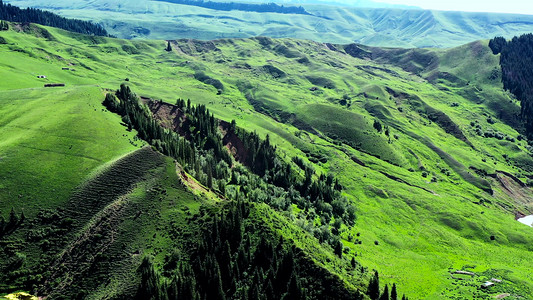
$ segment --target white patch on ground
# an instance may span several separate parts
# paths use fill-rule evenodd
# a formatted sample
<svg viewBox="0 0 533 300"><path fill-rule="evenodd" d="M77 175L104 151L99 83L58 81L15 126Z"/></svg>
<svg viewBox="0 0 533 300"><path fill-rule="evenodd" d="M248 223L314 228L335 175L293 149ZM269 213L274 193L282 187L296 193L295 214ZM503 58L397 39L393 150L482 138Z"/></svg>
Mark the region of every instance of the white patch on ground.
<svg viewBox="0 0 533 300"><path fill-rule="evenodd" d="M522 218L517 219L517 221L521 222L522 223L531 227L533 227L533 215L528 215L530 216L526 216Z"/></svg>

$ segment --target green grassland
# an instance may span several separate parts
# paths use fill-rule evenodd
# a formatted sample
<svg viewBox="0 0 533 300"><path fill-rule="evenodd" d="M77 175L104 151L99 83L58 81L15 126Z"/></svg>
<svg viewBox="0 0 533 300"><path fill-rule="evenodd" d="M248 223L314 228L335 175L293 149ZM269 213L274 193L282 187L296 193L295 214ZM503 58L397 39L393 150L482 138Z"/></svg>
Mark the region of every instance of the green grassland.
<svg viewBox="0 0 533 300"><path fill-rule="evenodd" d="M77 35L60 30L31 25L0 32L7 44L0 45L0 122L2 137L0 144L0 210L5 218L12 207L32 219L40 210L72 205L73 194L138 153L144 144L123 126L119 117L103 109L101 105L105 89L116 89L127 77L129 86L140 95L173 103L179 98L190 98L193 104L205 104L216 117L228 121L235 119L239 126L266 136L287 156L301 156L320 172L335 174L345 188L345 196L357 206L357 220L354 227L342 226L341 236L348 253L341 259L334 258L330 249L309 237L283 215L258 204L259 218L312 255L314 259L353 286L361 284L343 268L353 256L366 268L379 270L383 283L398 283L400 291L415 299L480 299L509 292L509 299L531 299L533 284L531 276L533 229L515 221L515 213L533 214L532 191L503 173L514 174L523 184L533 175L532 160L525 141L519 141L515 113L520 109L515 99L504 92L497 72L498 60L483 41L448 50L404 50L346 46L291 39L224 39L207 42L188 40L172 41L172 52L165 52L165 41L133 41ZM168 233L169 224L185 224L186 210L197 210L200 203L209 201L174 185L177 180L173 161L159 157L161 164L145 167L125 196L113 196L75 223L74 242L77 233L90 232L101 214L108 214L124 221L110 224L123 240L111 247L110 254L125 268L131 268L131 258L122 257L116 247L125 244L130 254L140 250L154 255L159 264L174 244ZM112 290L128 289L119 271L109 284L91 297L99 300ZM488 290L478 288L483 281L492 277L502 279L505 283ZM197 79L200 72L223 83L222 90ZM137 223L124 217L136 213L140 206L150 212ZM452 274L456 270L474 271L478 276L462 280ZM19 249L33 264L40 251ZM478 130L499 132L503 139L480 136ZM149 192L155 185L167 189L168 197ZM65 83L66 87L44 88L44 83ZM384 127L380 133L373 127L376 120ZM81 263L77 277L86 274ZM124 234L136 229L134 236Z"/></svg>
<svg viewBox="0 0 533 300"><path fill-rule="evenodd" d="M243 11L220 11L192 6L145 0L101 0L91 1L75 0L71 1L61 0L11 0L6 2L19 6L48 9L67 17L90 20L103 24L109 32L121 38L136 38L163 39L192 38L206 40L222 38L243 38L257 36L266 36L278 38L294 38L335 43L350 43L355 42L373 46L424 47L450 47L462 45L483 38L488 39L499 35L509 37L532 31L533 17L522 15L430 11L391 8L370 8L307 4L302 5L311 15L247 12Z"/></svg>
<svg viewBox="0 0 533 300"><path fill-rule="evenodd" d="M94 85L71 87L63 90L25 88L13 90L1 90L2 112L1 116L2 140L0 151L2 159L2 195L0 199L2 203L24 208L25 212L32 216L35 209L55 207L68 197L72 188L79 184L90 171L101 165L135 149L128 141L134 138L132 133L124 132L116 116L102 113L100 105L101 101L101 89ZM11 77L4 73L5 78Z"/></svg>

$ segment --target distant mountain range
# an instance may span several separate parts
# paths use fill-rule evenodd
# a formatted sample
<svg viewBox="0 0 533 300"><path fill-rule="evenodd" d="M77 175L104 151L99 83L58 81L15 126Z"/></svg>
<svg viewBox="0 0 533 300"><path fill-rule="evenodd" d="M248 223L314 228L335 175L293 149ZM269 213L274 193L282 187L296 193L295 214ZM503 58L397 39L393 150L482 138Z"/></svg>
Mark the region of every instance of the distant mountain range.
<svg viewBox="0 0 533 300"><path fill-rule="evenodd" d="M452 47L476 40L502 36L508 37L533 31L533 16L524 15L432 11L417 9L375 7L388 5L365 0L350 2L338 0L286 1L273 1L281 5L288 6L293 4L304 8L310 14L294 14L266 12L256 12L233 10L229 11L210 9L196 6L170 3L162 1L76 0L12 0L7 2L18 6L48 9L67 17L73 17L97 22L103 25L110 33L122 38L134 39L139 38L162 39L190 38L207 40L222 38L243 38L255 36L286 37L315 40L320 42L343 43L355 42L375 46L398 47ZM332 1L338 5L329 5Z"/></svg>
<svg viewBox="0 0 533 300"><path fill-rule="evenodd" d="M255 36L288 37L335 43L360 43L373 46L396 47L451 47L477 40L503 36L508 37L533 31L533 16L525 15L433 11L419 9L360 7L386 5L366 0L351 2L351 6L346 6L346 1L334 0L338 5L318 5L332 1L313 0L309 1L293 1L294 5L302 6L311 15L299 14L284 14L268 12L225 11L159 1L79 0L13 0L5 2L24 7L33 7L51 10L63 16L95 21L103 25L110 33L122 38L133 39L138 38L161 39L191 38L205 40L224 38L243 38ZM291 4L277 0L286 6Z"/></svg>
<svg viewBox="0 0 533 300"><path fill-rule="evenodd" d="M380 2L376 2L371 0L256 0L255 3L274 3L282 5L311 5L315 4L322 5L345 6L354 7L377 8L418 8L419 7L397 4L393 4ZM248 0L233 0L230 2L251 2ZM224 0L213 0L219 2L224 2Z"/></svg>

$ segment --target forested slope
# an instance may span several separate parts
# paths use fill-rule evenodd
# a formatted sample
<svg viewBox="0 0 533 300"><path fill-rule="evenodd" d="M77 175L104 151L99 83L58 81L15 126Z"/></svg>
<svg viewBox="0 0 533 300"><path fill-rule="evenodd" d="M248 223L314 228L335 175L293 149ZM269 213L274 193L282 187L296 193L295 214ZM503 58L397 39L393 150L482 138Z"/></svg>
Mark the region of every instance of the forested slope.
<svg viewBox="0 0 533 300"><path fill-rule="evenodd" d="M35 23L47 26L56 27L75 32L91 35L104 36L108 36L107 31L101 26L97 24L93 24L92 22L65 18L50 12L32 8L20 9L19 7L4 3L0 0L0 20L14 22Z"/></svg>

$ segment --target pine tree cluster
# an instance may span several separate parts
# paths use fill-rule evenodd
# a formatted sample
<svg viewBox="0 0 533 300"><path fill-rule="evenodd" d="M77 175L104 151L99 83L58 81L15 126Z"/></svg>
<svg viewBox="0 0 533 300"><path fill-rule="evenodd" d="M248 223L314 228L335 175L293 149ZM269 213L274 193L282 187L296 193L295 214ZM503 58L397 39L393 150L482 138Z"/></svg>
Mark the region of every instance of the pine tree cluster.
<svg viewBox="0 0 533 300"><path fill-rule="evenodd" d="M359 292L346 289L336 276L327 275L325 270L317 266L298 249L285 243L283 238L277 238L265 230L258 230L257 224L249 219L251 205L241 201L227 203L223 211L212 216L212 221L196 246L191 247L190 260L181 260L179 255L170 255L162 269L167 276L155 271L154 264L150 257L145 257L139 269L141 280L135 299L151 299L155 300L182 299L200 300L205 299L292 299L296 300L305 299L364 299Z"/></svg>
<svg viewBox="0 0 533 300"><path fill-rule="evenodd" d="M511 40L507 41L502 37L498 37L491 40L489 44L494 54L501 54L500 59L500 63L502 70L502 79L505 89L514 94L521 104L521 117L525 127L526 135L529 140L533 140L533 81L531 80L533 77L533 34L525 34L519 37L515 37Z"/></svg>
<svg viewBox="0 0 533 300"><path fill-rule="evenodd" d="M312 167L302 162L296 164L300 170L294 168L277 154L276 147L271 145L268 135L264 141L255 133L251 133L239 128L232 122L229 130L239 138L247 153L242 162L249 168L233 167L233 159L224 144L224 139L219 130L219 122L203 105L192 106L190 101L178 100L173 110L179 110L184 117L179 125L181 136L171 130L163 128L153 117L148 107L142 104L136 95L126 85L122 85L115 95L108 94L103 103L108 109L121 115L124 123L131 129L136 129L140 138L148 142L160 152L176 159L186 170L206 186L231 199L247 199L254 202L263 202L278 210L289 210L294 203L305 212L305 219L301 222L306 230L323 242L330 244L338 256L342 256L343 247L338 236L341 224L353 225L356 219L355 208L341 193L342 187L333 176L317 175ZM314 226L317 214L322 219L322 225L319 229Z"/></svg>
<svg viewBox="0 0 533 300"><path fill-rule="evenodd" d="M197 0L156 0L159 1L168 2L177 4L186 5L196 6L216 10L227 11L236 10L240 11L261 12L267 12L287 14L300 14L311 15L301 6L289 6L279 5L275 3L251 3L229 2L225 2Z"/></svg>
<svg viewBox="0 0 533 300"><path fill-rule="evenodd" d="M93 22L65 18L51 12L45 11L39 9L31 8L22 9L18 7L9 4L5 4L2 0L0 0L0 20L12 22L31 23L37 23L46 26L55 27L74 32L91 35L102 36L110 36L101 25L92 23Z"/></svg>
<svg viewBox="0 0 533 300"><path fill-rule="evenodd" d="M398 296L396 284L393 284L389 294L389 286L385 285L382 292L380 292L380 285L379 274L376 270L374 274L370 280L367 291L367 294L371 300L398 300ZM401 300L408 300L404 293Z"/></svg>
<svg viewBox="0 0 533 300"><path fill-rule="evenodd" d="M249 210L242 200L264 203L277 210L289 210L292 203L304 211L307 219L302 226L320 241L330 244L337 255L342 256L343 246L338 235L343 221L351 226L355 220L355 208L341 194L342 187L333 176L317 175L311 165L298 158L292 159L296 167L282 159L268 137L263 141L256 132L251 133L237 127L233 120L227 129L241 140L247 154L240 165L236 165L224 144L218 121L203 105L193 106L190 101L178 100L172 110L179 110L183 120L178 124L180 136L174 131L163 128L153 116L148 106L143 104L127 85L122 85L115 95L108 94L103 103L108 109L121 115L124 123L131 129L136 129L140 138L148 142L159 151L176 159L189 172L210 188L216 189L229 199L234 200L228 204L229 209L217 216L197 245L189 247L196 250L191 256L193 260L180 262L167 262L165 276L158 273L149 258L145 258L139 270L142 279L137 294L137 299L148 299L161 300L182 298L193 299L321 299L318 293L332 284L311 286L317 279L304 278L320 270L299 269L307 264L307 268L311 268L297 253L296 249L284 247L282 242L256 234L263 229L244 226ZM317 214L321 219L322 226L317 229L314 225ZM170 269L175 269L174 277L164 279ZM359 299L360 294L351 294L349 299ZM331 277L322 273L324 280ZM348 299L341 295L335 299ZM379 292L379 280L376 286Z"/></svg>

